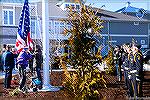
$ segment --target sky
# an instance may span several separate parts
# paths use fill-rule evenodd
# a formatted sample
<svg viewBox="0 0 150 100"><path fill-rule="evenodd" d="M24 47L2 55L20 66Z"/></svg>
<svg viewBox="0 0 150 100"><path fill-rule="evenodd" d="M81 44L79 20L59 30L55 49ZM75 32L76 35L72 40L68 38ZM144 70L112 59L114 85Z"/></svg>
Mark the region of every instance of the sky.
<svg viewBox="0 0 150 100"><path fill-rule="evenodd" d="M90 4L95 7L101 8L102 6L102 9L110 10L111 11L115 11L120 9L126 6L126 5L128 1L131 2L131 6L138 8L144 8L146 10L150 10L150 0L86 0L86 3L89 4ZM102 5L105 5L103 8Z"/></svg>
<svg viewBox="0 0 150 100"><path fill-rule="evenodd" d="M96 7L101 8L101 7L104 9L112 11L115 11L124 7L125 7L128 1L131 2L131 6L138 8L144 8L145 10L149 10L150 12L150 0L83 0L86 1L86 4L92 4L92 6ZM28 0L31 2L35 2L40 1L42 0ZM105 7L102 7L103 6L101 5L105 5ZM52 1L54 0L50 0Z"/></svg>

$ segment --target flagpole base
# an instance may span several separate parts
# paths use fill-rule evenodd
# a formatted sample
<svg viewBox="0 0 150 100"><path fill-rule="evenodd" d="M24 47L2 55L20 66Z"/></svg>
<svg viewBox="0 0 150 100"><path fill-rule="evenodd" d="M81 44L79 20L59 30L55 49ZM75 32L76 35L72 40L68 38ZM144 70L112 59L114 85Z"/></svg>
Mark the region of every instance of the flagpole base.
<svg viewBox="0 0 150 100"><path fill-rule="evenodd" d="M31 89L27 91L30 93L31 92L55 92L59 91L62 87L63 86L55 86L49 85L47 86L43 86L43 88L41 89L36 89L36 91L33 90L35 89Z"/></svg>
<svg viewBox="0 0 150 100"><path fill-rule="evenodd" d="M51 92L55 92L60 90L61 86L53 86L49 84L49 85L42 86L44 87L40 90L37 90L40 92L41 91L45 92L50 91Z"/></svg>

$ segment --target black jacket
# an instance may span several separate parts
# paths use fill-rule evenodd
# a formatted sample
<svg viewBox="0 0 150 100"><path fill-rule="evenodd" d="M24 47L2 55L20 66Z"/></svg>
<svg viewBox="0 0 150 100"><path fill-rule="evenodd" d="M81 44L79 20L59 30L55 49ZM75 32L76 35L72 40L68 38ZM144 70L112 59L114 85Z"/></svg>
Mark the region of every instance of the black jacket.
<svg viewBox="0 0 150 100"><path fill-rule="evenodd" d="M12 53L13 52L7 51L3 53L2 58L3 64L6 69L9 68L13 69L15 65L14 58L14 54Z"/></svg>
<svg viewBox="0 0 150 100"><path fill-rule="evenodd" d="M35 58L36 62L35 60L37 67L39 66L40 67L43 62L43 60L42 51L40 50L36 50L35 52L35 56L34 54Z"/></svg>

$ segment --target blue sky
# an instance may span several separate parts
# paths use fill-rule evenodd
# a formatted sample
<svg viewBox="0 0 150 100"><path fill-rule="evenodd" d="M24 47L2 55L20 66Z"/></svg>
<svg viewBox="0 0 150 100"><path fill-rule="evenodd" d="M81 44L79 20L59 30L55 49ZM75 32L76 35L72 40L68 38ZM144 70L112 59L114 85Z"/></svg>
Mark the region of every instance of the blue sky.
<svg viewBox="0 0 150 100"><path fill-rule="evenodd" d="M150 0L86 0L87 3L90 4L88 3L92 4L92 6L100 8L103 4L104 5L106 6L102 8L104 9L112 11L115 11L124 7L125 7L128 1L131 2L131 6L139 8L144 8L146 10L150 10Z"/></svg>

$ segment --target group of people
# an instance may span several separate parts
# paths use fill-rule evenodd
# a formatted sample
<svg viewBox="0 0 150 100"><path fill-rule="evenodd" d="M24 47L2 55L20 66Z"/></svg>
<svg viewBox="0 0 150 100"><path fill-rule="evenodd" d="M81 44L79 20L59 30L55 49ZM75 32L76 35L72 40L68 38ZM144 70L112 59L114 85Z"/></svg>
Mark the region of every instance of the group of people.
<svg viewBox="0 0 150 100"><path fill-rule="evenodd" d="M116 46L114 49L114 53L113 55L114 57L114 61L116 70L116 74L118 78L118 82L122 80L122 70L120 69L123 69L125 85L128 90L128 92L129 96L137 98L142 96L142 92L143 74L143 56L141 51L140 50L140 46L135 43L127 43L121 46L117 45ZM1 58L2 66L3 64L3 69L1 70L4 70L6 74L5 75L4 87L7 88L11 88L12 71L15 67L16 66L19 71L20 79L20 84L19 89L21 90L25 87L26 79L26 67L27 69L28 65L31 70L31 74L34 70L36 73L37 77L41 82L42 85L42 82L41 73L40 73L42 61L43 61L41 48L40 47L36 47L35 51L32 53L30 52L28 48L25 47L20 53L16 53L15 48L12 49L9 45L5 45L4 44ZM33 59L35 60L35 71L34 69L33 66Z"/></svg>
<svg viewBox="0 0 150 100"><path fill-rule="evenodd" d="M140 45L138 45L135 43L128 43L124 44L122 46L118 46L118 44L114 49L114 58L116 73L118 80L119 81L123 80L122 79L122 70L120 69L123 69L125 85L128 91L128 95L131 97L138 98L138 97L142 97L142 90L143 76L144 78L143 71L143 56L141 51L140 50Z"/></svg>
<svg viewBox="0 0 150 100"><path fill-rule="evenodd" d="M28 47L24 47L21 52L18 53L15 48L13 48L10 46L5 44L4 43L2 52L1 57L2 71L6 72L5 73L4 88L11 88L12 72L15 67L19 72L20 80L20 84L18 85L20 85L18 89L21 91L23 91L25 87L27 75L26 77L26 69L29 65L29 67L31 71L30 71L32 74L33 76L33 71L35 71L36 76L41 82L41 86L42 84L42 80L40 70L41 70L42 60L43 62L42 57L42 52L40 47L38 46L36 47L34 52L30 52ZM33 58L35 63L34 65L33 63Z"/></svg>

